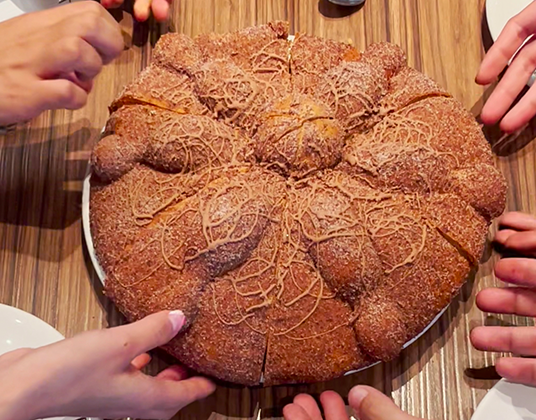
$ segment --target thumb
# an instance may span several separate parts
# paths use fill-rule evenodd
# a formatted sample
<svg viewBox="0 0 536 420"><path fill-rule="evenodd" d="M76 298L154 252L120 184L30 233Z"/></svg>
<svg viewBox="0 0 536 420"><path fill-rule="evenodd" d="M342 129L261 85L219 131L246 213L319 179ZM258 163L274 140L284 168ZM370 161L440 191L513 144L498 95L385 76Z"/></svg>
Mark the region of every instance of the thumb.
<svg viewBox="0 0 536 420"><path fill-rule="evenodd" d="M175 311L162 311L148 316L134 323L111 329L110 331L114 336L114 344L121 347L128 353L126 359L130 365L132 360L139 355L169 342L181 329L184 325L186 320L182 311L177 310Z"/></svg>
<svg viewBox="0 0 536 420"><path fill-rule="evenodd" d="M349 404L355 412L359 420L416 420L418 419L405 413L398 408L392 400L379 391L371 387L365 386L357 386L352 388L348 396Z"/></svg>

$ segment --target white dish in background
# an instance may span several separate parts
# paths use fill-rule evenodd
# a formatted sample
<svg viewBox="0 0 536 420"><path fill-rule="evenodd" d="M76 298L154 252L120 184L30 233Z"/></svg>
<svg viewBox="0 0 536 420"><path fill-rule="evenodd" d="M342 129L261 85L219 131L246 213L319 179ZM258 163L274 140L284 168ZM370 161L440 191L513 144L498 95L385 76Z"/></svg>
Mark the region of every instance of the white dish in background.
<svg viewBox="0 0 536 420"><path fill-rule="evenodd" d="M36 11L43 10L58 6L59 4L58 0L0 0L0 22L28 13ZM74 2L79 0L70 0ZM67 0L66 4L68 4Z"/></svg>
<svg viewBox="0 0 536 420"><path fill-rule="evenodd" d="M533 0L486 0L486 18L488 23L488 27L493 40L495 42L509 20L522 11L529 5L531 4ZM536 79L536 70L526 84L531 87ZM530 36L520 48L521 49L532 36ZM516 52L513 57L518 53Z"/></svg>
<svg viewBox="0 0 536 420"><path fill-rule="evenodd" d="M21 348L35 348L51 344L64 339L64 336L47 323L31 314L21 310L4 304L0 304L0 355ZM71 418L56 418L50 420L68 420Z"/></svg>
<svg viewBox="0 0 536 420"><path fill-rule="evenodd" d="M501 380L488 392L477 408L471 420L536 420L536 388L509 382L505 380Z"/></svg>
<svg viewBox="0 0 536 420"><path fill-rule="evenodd" d="M494 41L496 41L502 30L509 20L520 12L530 4L533 0L486 0L486 15L490 32Z"/></svg>

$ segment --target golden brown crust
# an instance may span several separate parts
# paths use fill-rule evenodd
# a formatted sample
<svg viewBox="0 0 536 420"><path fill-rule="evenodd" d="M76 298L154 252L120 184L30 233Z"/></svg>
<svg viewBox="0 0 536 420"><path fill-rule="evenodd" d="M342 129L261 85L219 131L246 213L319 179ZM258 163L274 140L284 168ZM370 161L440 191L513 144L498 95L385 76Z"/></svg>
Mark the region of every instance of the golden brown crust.
<svg viewBox="0 0 536 420"><path fill-rule="evenodd" d="M220 280L208 285L200 298L199 307L199 313L193 325L185 332L165 346L166 350L187 366L201 373L216 377L222 380L252 386L260 384L267 339L265 334L254 330L244 322L238 322L243 316L240 305L236 305L236 294L230 283L224 280ZM264 317L259 313L255 313L257 323L266 324Z"/></svg>
<svg viewBox="0 0 536 420"><path fill-rule="evenodd" d="M177 33L169 33L162 36L157 43L153 51L152 56L153 63L158 66L180 73L189 73L195 68L202 59L202 53L199 49L194 40L186 35Z"/></svg>
<svg viewBox="0 0 536 420"><path fill-rule="evenodd" d="M314 94L315 90L327 72L338 65L343 62L352 62L357 61L361 58L361 54L355 48L350 45L332 40L311 36L304 34L297 34L290 50L290 69L292 76L292 83L294 90L301 93Z"/></svg>
<svg viewBox="0 0 536 420"><path fill-rule="evenodd" d="M308 255L295 249L293 243L285 243L282 248L280 273L285 285L276 303L269 308L267 316L270 329L265 370L265 384L270 385L283 383L307 382L328 380L341 375L345 372L362 366L367 361L358 348L355 335L350 326L352 319L352 312L349 306L337 300L326 300L334 293L327 288L315 268L312 260Z"/></svg>
<svg viewBox="0 0 536 420"><path fill-rule="evenodd" d="M452 155L459 163L459 167L467 166L482 163L493 165L493 161L491 149L474 117L455 99L442 97L431 97L410 105L396 114L413 122L428 130L432 129L434 134L430 140L430 145L439 152Z"/></svg>
<svg viewBox="0 0 536 420"><path fill-rule="evenodd" d="M221 35L217 34L202 34L194 40L201 53L204 61L218 60L231 62L244 71L259 79L272 84L277 84L290 87L289 58L288 23L278 21Z"/></svg>
<svg viewBox="0 0 536 420"><path fill-rule="evenodd" d="M405 67L407 66L407 62L405 52L397 45L385 42L380 42L369 45L362 55L361 60L365 62L373 67L378 68L383 70L386 78L391 78Z"/></svg>
<svg viewBox="0 0 536 420"><path fill-rule="evenodd" d="M500 216L504 210L506 202L506 195L507 187L506 180L498 169L491 165L487 164L475 164L477 165L464 169L457 170L453 174L452 185L451 189L465 201L470 204L481 214L489 220L493 219Z"/></svg>
<svg viewBox="0 0 536 420"><path fill-rule="evenodd" d="M237 131L207 116L185 114L184 115L144 105L123 106L111 116L102 139L94 149L92 159L94 173L103 180L115 180L125 174L137 163L147 163L159 170L176 173L184 173L194 171L201 171L225 165L234 165L244 162L246 141Z"/></svg>
<svg viewBox="0 0 536 420"><path fill-rule="evenodd" d="M183 309L189 325L165 348L188 367L223 380L257 386L263 373L266 385L327 380L377 360L390 360L449 303L478 262L490 221L504 210L506 181L494 167L490 148L472 116L433 81L407 66L403 50L386 42L372 45L361 55L349 45L299 34L290 45L287 24L277 22L224 35L202 35L194 40L183 35L165 35L155 48L153 64L113 103L113 112L92 159L91 228L98 258L106 274L106 291L130 321L162 309Z"/></svg>
<svg viewBox="0 0 536 420"><path fill-rule="evenodd" d="M397 356L406 342L422 331L439 312L451 301L465 281L471 269L470 263L434 229L424 226L423 230L425 237L423 248L413 263L401 266L390 273L385 283L377 288L375 293L362 301L355 328L359 343L370 357L387 361ZM398 240L394 243L386 242L394 248L403 243Z"/></svg>
<svg viewBox="0 0 536 420"><path fill-rule="evenodd" d="M308 251L325 282L342 300L354 306L363 294L371 293L376 285L384 275L379 258L372 244L366 222L366 215L362 210L367 203L381 200L381 195L366 185L341 172L326 172L320 177L312 177L298 183L289 191L288 206L285 225L297 231L301 246Z"/></svg>
<svg viewBox="0 0 536 420"><path fill-rule="evenodd" d="M259 161L286 175L301 177L319 169L332 167L340 160L340 151L344 143L344 134L340 123L335 119L332 111L329 107L307 95L292 95L276 103L266 111L254 137L254 143L256 143L256 156Z"/></svg>
<svg viewBox="0 0 536 420"><path fill-rule="evenodd" d="M110 111L113 112L126 105L139 104L148 104L179 113L186 114L203 115L208 114L208 109L200 102L198 97L194 93L194 84L191 77L185 73L182 73L152 64L141 72L138 77L133 82L126 86L118 97L110 107Z"/></svg>
<svg viewBox="0 0 536 420"><path fill-rule="evenodd" d="M382 100L380 105L384 112L389 111L398 110L413 103L417 102L428 97L441 96L448 97L452 96L442 88L434 81L430 78L414 69L409 67L403 67L399 72L390 79L388 93Z"/></svg>
<svg viewBox="0 0 536 420"><path fill-rule="evenodd" d="M372 120L371 119L378 111L378 103L387 90L387 81L381 69L372 66L365 62L344 62L327 72L319 84L315 96L328 105L335 111L335 116L343 125L348 133L363 131Z"/></svg>
<svg viewBox="0 0 536 420"><path fill-rule="evenodd" d="M278 82L271 83L256 77L229 61L211 60L202 65L193 73L196 84L196 92L201 101L205 104L216 117L231 125L239 127L248 135L252 135L260 123L259 116L268 107L286 95L286 88Z"/></svg>

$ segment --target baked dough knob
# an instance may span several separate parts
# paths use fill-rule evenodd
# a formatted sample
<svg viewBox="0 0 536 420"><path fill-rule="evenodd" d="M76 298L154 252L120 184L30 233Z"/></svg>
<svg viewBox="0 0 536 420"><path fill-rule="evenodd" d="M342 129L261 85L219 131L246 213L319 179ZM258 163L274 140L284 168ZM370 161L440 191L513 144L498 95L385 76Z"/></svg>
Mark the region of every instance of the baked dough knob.
<svg viewBox="0 0 536 420"><path fill-rule="evenodd" d="M382 194L376 191L343 173L334 172L323 174L322 180L315 178L308 179L307 184L290 190L286 216L299 226L302 241L315 263L321 275L331 289L336 292L338 297L353 306L360 298L362 294L372 292L377 283L381 283L383 272L381 262L370 240L365 224L365 215L360 208L361 202L381 200Z"/></svg>
<svg viewBox="0 0 536 420"><path fill-rule="evenodd" d="M448 97L452 96L446 90L441 87L432 79L420 72L410 67L402 67L399 72L392 77L389 82L389 88L387 93L380 103L383 113L398 110L413 103L426 98L439 96Z"/></svg>
<svg viewBox="0 0 536 420"><path fill-rule="evenodd" d="M489 221L499 216L503 213L505 207L507 186L506 181L499 170L492 165L484 164L478 164L473 167L454 171L452 175L452 190L473 207Z"/></svg>
<svg viewBox="0 0 536 420"><path fill-rule="evenodd" d="M347 132L352 133L362 131L367 127L367 123L373 123L370 119L378 110L378 103L387 89L387 80L383 72L380 68L372 66L365 62L344 62L327 72L317 87L315 96L327 104L335 111L335 115L341 122Z"/></svg>
<svg viewBox="0 0 536 420"><path fill-rule="evenodd" d="M376 289L374 293L362 300L355 327L358 343L370 357L385 361L390 360L398 356L404 344L424 330L440 311L448 305L464 283L472 268L466 258L434 229L425 226L426 232L424 245L416 259L400 266L390 273L385 283ZM386 250L384 256L397 256L396 248L403 245L402 237L385 236L376 242Z"/></svg>
<svg viewBox="0 0 536 420"><path fill-rule="evenodd" d="M272 105L261 119L262 123L259 127L254 137L257 159L283 174L299 178L319 169L332 167L338 163L344 143L344 131L340 124L334 117L333 113L329 107L311 96L294 94Z"/></svg>
<svg viewBox="0 0 536 420"><path fill-rule="evenodd" d="M266 348L266 336L265 309L256 310L251 317L243 312L242 299L237 295L230 282L223 280L218 280L207 285L200 298L198 315L191 327L168 344L164 348L184 364L195 371L227 381L244 385L253 386L258 385L260 381Z"/></svg>
<svg viewBox="0 0 536 420"><path fill-rule="evenodd" d="M444 97L430 97L414 103L387 117L391 123L400 125L414 132L420 144L427 144L436 151L450 157L457 163L455 167L462 168L483 163L493 165L493 156L489 144L484 136L480 127L471 114L456 99ZM399 130L398 137L407 136L403 130Z"/></svg>
<svg viewBox="0 0 536 420"><path fill-rule="evenodd" d="M265 385L269 386L286 383L302 383L324 381L340 376L346 372L367 364L368 360L358 348L356 338L351 326L352 314L350 307L334 297L334 293L326 285L316 269L310 257L305 253L287 248L280 257L278 280L284 285L279 298L269 310L267 316L271 330L269 334L265 368Z"/></svg>
<svg viewBox="0 0 536 420"><path fill-rule="evenodd" d="M349 44L327 39L312 36L305 34L297 34L291 45L290 54L290 69L294 91L302 93L313 94L328 71L345 61L358 61L361 57L359 51Z"/></svg>
<svg viewBox="0 0 536 420"><path fill-rule="evenodd" d="M121 108L112 115L103 137L95 147L92 158L93 170L100 179L106 181L116 180L130 170L136 163L147 163L159 170L176 173L207 169L244 161L243 152L246 141L234 130L206 116L182 115L149 106L132 105Z"/></svg>
<svg viewBox="0 0 536 420"><path fill-rule="evenodd" d="M193 39L186 35L177 33L169 33L161 36L152 53L152 62L162 67L181 73L190 73L198 64L202 58L201 52Z"/></svg>
<svg viewBox="0 0 536 420"><path fill-rule="evenodd" d="M196 92L200 99L210 110L213 114L227 123L242 128L247 134L253 134L258 124L259 114L271 103L281 97L283 93L279 85L269 83L256 78L229 61L211 60L200 67L194 74L196 85Z"/></svg>
<svg viewBox="0 0 536 420"><path fill-rule="evenodd" d="M429 193L433 191L443 191L448 187L450 169L454 167L455 163L449 155L442 155L425 144L415 144L399 142L390 142L385 135L385 141L376 141L375 139L382 138L379 132L384 129L394 131L397 127L389 127L388 123L380 122L370 132L354 136L348 140L343 152L343 161L340 166L340 170L352 175L366 179L370 184L383 189L390 189L394 191L402 191L406 193Z"/></svg>
<svg viewBox="0 0 536 420"><path fill-rule="evenodd" d="M361 56L362 61L370 65L375 68L383 69L386 78L391 78L402 69L407 66L407 62L405 52L397 45L385 42L376 43L370 44Z"/></svg>
<svg viewBox="0 0 536 420"><path fill-rule="evenodd" d="M155 127L147 143L143 161L160 170L173 173L197 171L198 173L229 165L238 165L245 160L244 151L247 142L238 131L207 116L181 115L169 113L166 118L162 118Z"/></svg>
<svg viewBox="0 0 536 420"><path fill-rule="evenodd" d="M196 196L199 202L196 209L200 218L201 227L195 234L200 240L203 245L190 249L187 259L203 258L212 277L220 276L242 264L249 257L258 244L275 211L275 204L284 193L284 183L277 175L268 173L257 168L247 168L233 170L223 174L220 178L212 182Z"/></svg>
<svg viewBox="0 0 536 420"><path fill-rule="evenodd" d="M113 112L123 106L131 104L150 104L162 108L171 110L180 113L188 113L198 115L203 115L208 114L208 109L201 103L194 93L194 84L190 76L185 73L180 73L172 69L160 66L156 64L152 64L144 69L135 80L126 86L110 107L110 111Z"/></svg>
<svg viewBox="0 0 536 420"><path fill-rule="evenodd" d="M195 42L202 54L203 59L207 61L212 59L230 61L244 70L266 80L274 80L278 78L280 83L288 85L290 77L288 60L289 52L288 32L289 26L288 22L276 21L263 25L251 27L225 34L202 34L195 38Z"/></svg>
<svg viewBox="0 0 536 420"><path fill-rule="evenodd" d="M117 179L133 168L135 164L141 160L145 150L144 142L148 139L151 130L148 122L155 119L157 116L154 109L150 107L140 106L124 106L111 115L106 125L105 131L97 144L93 150L91 160L93 171L101 181L109 181Z"/></svg>

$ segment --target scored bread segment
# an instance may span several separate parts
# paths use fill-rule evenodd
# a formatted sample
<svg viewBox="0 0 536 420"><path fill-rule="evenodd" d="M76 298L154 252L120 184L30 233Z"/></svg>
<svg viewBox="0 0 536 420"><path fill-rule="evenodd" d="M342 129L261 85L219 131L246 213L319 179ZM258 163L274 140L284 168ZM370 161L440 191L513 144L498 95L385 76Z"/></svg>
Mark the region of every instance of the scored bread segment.
<svg viewBox="0 0 536 420"><path fill-rule="evenodd" d="M179 34L164 35L153 50L153 63L114 100L106 130L93 152L90 207L91 229L97 256L106 274L106 292L131 322L159 310L182 309L188 325L164 348L188 367L226 381L248 385L322 381L398 355L406 342L420 333L453 298L477 266L490 222L504 210L506 185L502 174L494 167L492 153L476 121L462 105L431 79L407 65L405 54L399 47L386 43L371 44L362 54L351 45L302 34L289 41L288 22L275 22L222 35L206 34L193 38Z"/></svg>

